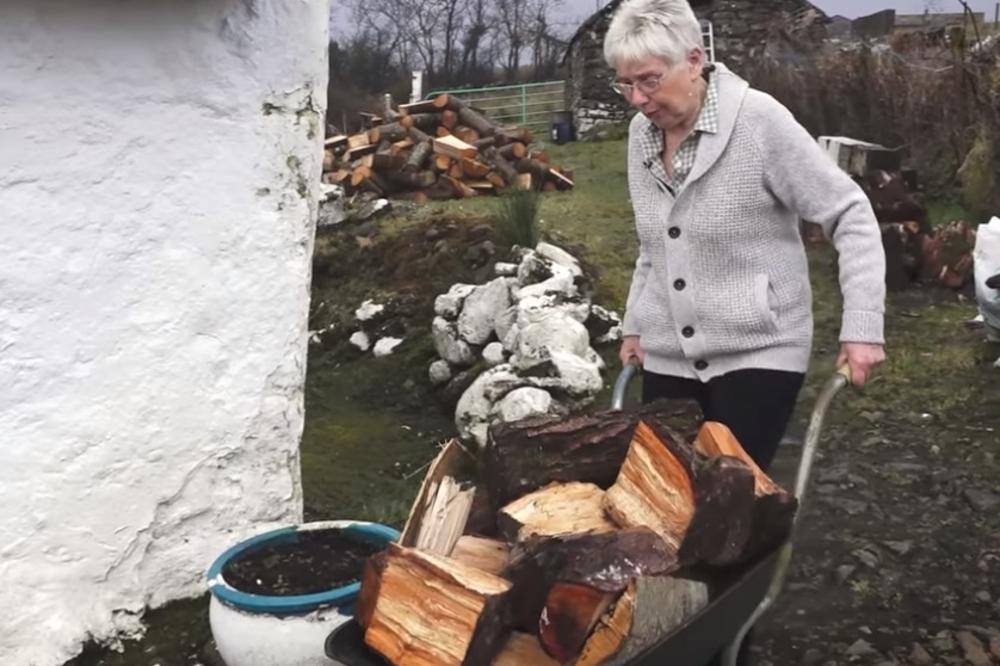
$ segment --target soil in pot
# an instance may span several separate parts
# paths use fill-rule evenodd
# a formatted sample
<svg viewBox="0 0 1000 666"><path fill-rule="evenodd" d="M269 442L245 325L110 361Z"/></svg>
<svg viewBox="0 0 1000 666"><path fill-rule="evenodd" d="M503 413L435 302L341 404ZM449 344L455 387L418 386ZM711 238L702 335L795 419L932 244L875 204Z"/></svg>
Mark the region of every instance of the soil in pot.
<svg viewBox="0 0 1000 666"><path fill-rule="evenodd" d="M360 581L366 559L384 547L342 530L332 529L298 532L293 539L269 544L243 554L227 564L223 570L223 576L230 586L243 592L271 596L292 596L319 593Z"/></svg>

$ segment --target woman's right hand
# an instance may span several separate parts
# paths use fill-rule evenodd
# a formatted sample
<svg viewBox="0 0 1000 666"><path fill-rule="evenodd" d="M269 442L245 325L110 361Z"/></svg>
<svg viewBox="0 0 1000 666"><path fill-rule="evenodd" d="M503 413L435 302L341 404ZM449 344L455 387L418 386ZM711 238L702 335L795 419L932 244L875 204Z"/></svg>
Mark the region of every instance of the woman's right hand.
<svg viewBox="0 0 1000 666"><path fill-rule="evenodd" d="M640 336L623 336L622 343L619 355L623 366L627 365L632 358L637 359L640 365L644 362L644 353L640 347Z"/></svg>

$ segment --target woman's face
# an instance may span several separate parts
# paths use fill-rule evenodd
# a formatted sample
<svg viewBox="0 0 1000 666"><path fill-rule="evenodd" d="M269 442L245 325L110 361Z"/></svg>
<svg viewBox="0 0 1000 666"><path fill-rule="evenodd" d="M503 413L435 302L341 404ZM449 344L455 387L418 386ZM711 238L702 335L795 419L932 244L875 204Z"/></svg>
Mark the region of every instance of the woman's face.
<svg viewBox="0 0 1000 666"><path fill-rule="evenodd" d="M621 64L616 69L616 84L625 84L623 94L628 102L634 106L660 128L666 130L676 129L693 123L700 107L700 79L704 64L702 52L696 49L689 54L688 60L671 66L660 57L650 57Z"/></svg>

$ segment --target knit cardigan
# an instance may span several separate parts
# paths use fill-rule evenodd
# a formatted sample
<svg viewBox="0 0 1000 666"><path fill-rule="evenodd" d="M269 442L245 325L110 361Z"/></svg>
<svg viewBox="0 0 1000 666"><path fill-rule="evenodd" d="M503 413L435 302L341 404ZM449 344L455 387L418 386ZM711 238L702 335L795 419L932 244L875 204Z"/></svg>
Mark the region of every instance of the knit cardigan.
<svg viewBox="0 0 1000 666"><path fill-rule="evenodd" d="M642 113L635 116L629 130L628 181L640 246L627 303L622 333L639 337L646 370L705 381L737 369L757 368L806 372L812 344L812 299L805 248L800 234L799 218L820 224L839 254L839 278L843 301L841 342L883 343L885 257L877 223L868 199L858 185L832 161L785 107L720 65L715 72L719 87L719 133L701 135L694 167L676 197L651 173L651 162L644 157L638 139L651 123Z"/></svg>

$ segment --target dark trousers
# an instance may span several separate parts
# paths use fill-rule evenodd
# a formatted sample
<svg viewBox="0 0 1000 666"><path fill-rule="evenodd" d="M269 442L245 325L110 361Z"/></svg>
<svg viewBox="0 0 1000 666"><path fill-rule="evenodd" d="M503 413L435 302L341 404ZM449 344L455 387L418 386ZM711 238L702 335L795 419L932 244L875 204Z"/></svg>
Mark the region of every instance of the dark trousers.
<svg viewBox="0 0 1000 666"><path fill-rule="evenodd" d="M691 379L657 374L647 371L643 372L642 400L645 404L660 399L693 399L699 404L705 420L718 421L728 426L742 446L762 469L768 469L793 412L797 397L804 381L804 373L762 369L746 369L732 372L712 379L705 383Z"/></svg>
<svg viewBox="0 0 1000 666"><path fill-rule="evenodd" d="M772 462L791 416L804 379L804 373L759 369L749 369L732 372L705 382L643 371L642 399L645 404L660 399L692 399L698 402L705 420L718 421L728 426L742 446L761 468L766 470ZM741 644L737 662L738 666L748 666L751 662L749 651L752 631ZM718 666L722 663L721 654L713 658L706 666Z"/></svg>

